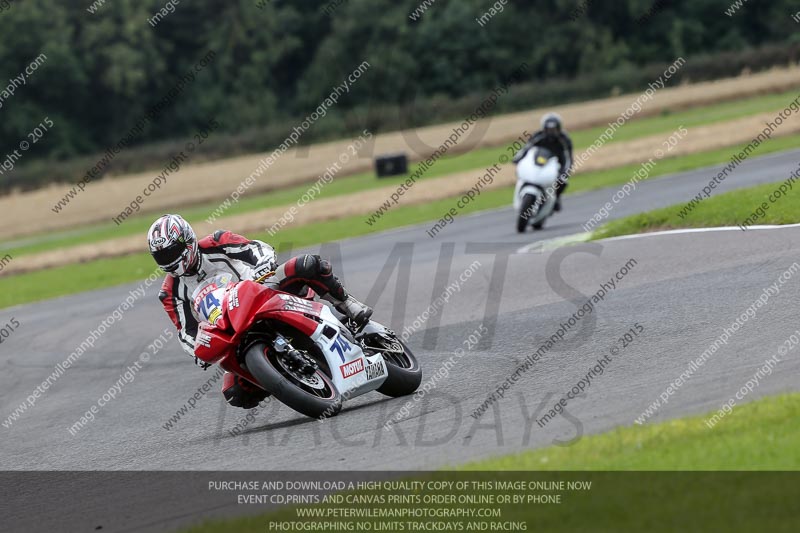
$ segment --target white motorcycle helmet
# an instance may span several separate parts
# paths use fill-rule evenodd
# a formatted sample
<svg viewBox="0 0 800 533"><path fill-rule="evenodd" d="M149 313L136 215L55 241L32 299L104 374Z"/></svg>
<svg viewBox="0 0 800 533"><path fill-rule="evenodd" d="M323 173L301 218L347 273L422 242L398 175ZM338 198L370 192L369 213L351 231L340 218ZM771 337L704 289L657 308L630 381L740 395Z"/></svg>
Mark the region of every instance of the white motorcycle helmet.
<svg viewBox="0 0 800 533"><path fill-rule="evenodd" d="M162 216L152 224L148 232L148 243L150 252L159 267L170 275L177 276L195 275L198 271L201 259L196 235L190 225L180 215L168 214Z"/></svg>

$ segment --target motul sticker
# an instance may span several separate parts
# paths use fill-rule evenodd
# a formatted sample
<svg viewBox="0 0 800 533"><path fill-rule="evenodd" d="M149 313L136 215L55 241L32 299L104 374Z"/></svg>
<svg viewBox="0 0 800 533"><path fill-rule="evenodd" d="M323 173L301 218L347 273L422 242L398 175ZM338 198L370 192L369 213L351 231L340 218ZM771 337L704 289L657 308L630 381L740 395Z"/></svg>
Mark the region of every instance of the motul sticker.
<svg viewBox="0 0 800 533"><path fill-rule="evenodd" d="M195 309L198 309L205 298L209 294L215 290L219 288L216 284L212 282L202 288L197 294L194 299Z"/></svg>
<svg viewBox="0 0 800 533"><path fill-rule="evenodd" d="M345 379L350 377L363 371L364 369L363 359L359 359L339 366L342 374Z"/></svg>

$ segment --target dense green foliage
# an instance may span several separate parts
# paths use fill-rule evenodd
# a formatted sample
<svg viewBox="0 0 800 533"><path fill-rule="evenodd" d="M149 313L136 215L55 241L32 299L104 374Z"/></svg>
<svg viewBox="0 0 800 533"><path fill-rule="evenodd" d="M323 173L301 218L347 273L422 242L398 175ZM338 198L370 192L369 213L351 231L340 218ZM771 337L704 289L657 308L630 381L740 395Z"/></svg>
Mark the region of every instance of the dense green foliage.
<svg viewBox="0 0 800 533"><path fill-rule="evenodd" d="M750 0L733 16L725 15L731 0L625 0L608 4L589 0L555 0L509 4L481 27L476 20L493 6L488 0L436 0L415 22L411 18L420 0L303 0L183 0L153 28L148 22L167 0L130 0L63 2L56 0L14 1L0 16L0 91L41 53L47 58L0 108L0 157L11 151L47 116L56 123L13 170L0 175L0 182L49 179L77 181L99 154L123 137L212 49L215 58L132 140L131 145L148 145L149 159L161 160L214 117L223 125L206 145L204 158L269 148L283 139L294 124L311 111L365 59L371 66L337 105L302 138L306 142L369 128L376 132L459 117L525 61L530 68L496 110L503 111L590 97L643 86L680 55L690 60L671 83L734 74L743 67L760 68L794 59L799 26L791 18L792 0ZM130 149L115 160L112 172L134 169L145 155ZM44 161L80 157L86 157L56 174Z"/></svg>

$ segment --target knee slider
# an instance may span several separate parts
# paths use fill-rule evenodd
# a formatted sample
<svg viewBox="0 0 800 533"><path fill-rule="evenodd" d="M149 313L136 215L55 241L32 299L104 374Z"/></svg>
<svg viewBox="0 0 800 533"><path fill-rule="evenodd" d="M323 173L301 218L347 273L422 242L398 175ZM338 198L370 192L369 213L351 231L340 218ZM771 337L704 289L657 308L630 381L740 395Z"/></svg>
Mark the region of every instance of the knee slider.
<svg viewBox="0 0 800 533"><path fill-rule="evenodd" d="M319 256L307 254L298 258L295 267L296 275L302 278L309 279L313 279L318 275L320 268L319 262L320 264Z"/></svg>
<svg viewBox="0 0 800 533"><path fill-rule="evenodd" d="M323 276L330 276L332 273L332 266L330 262L326 260L320 259L317 255L319 267L319 273Z"/></svg>

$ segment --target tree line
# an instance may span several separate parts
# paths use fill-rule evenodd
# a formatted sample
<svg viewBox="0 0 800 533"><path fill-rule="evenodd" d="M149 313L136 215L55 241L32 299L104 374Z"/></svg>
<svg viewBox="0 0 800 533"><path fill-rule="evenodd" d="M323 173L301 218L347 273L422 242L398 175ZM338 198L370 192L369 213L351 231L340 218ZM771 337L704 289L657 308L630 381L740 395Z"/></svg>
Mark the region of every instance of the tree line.
<svg viewBox="0 0 800 533"><path fill-rule="evenodd" d="M81 178L80 166L122 138L191 72L194 78L132 141L128 156L118 158L111 172L134 170L173 149L173 141L189 137L212 118L221 126L207 145L207 158L275 147L292 123L312 110L364 60L371 66L303 140L309 142L367 129L378 132L456 118L523 63L529 65L524 78L496 110L502 112L601 96L645 86L649 75L681 55L690 61L673 83L736 74L739 68L759 69L795 60L800 37L791 0L751 0L729 17L730 0L543 0L538 2L475 0L437 0L420 12L420 0L183 0L129 0L66 2L55 0L19 0L0 11L0 159L7 157L46 116L55 125L33 143L15 167L0 175L4 185ZM43 54L47 59L28 73L29 65ZM211 51L214 57L205 66L196 67ZM53 163L77 160L76 165Z"/></svg>

